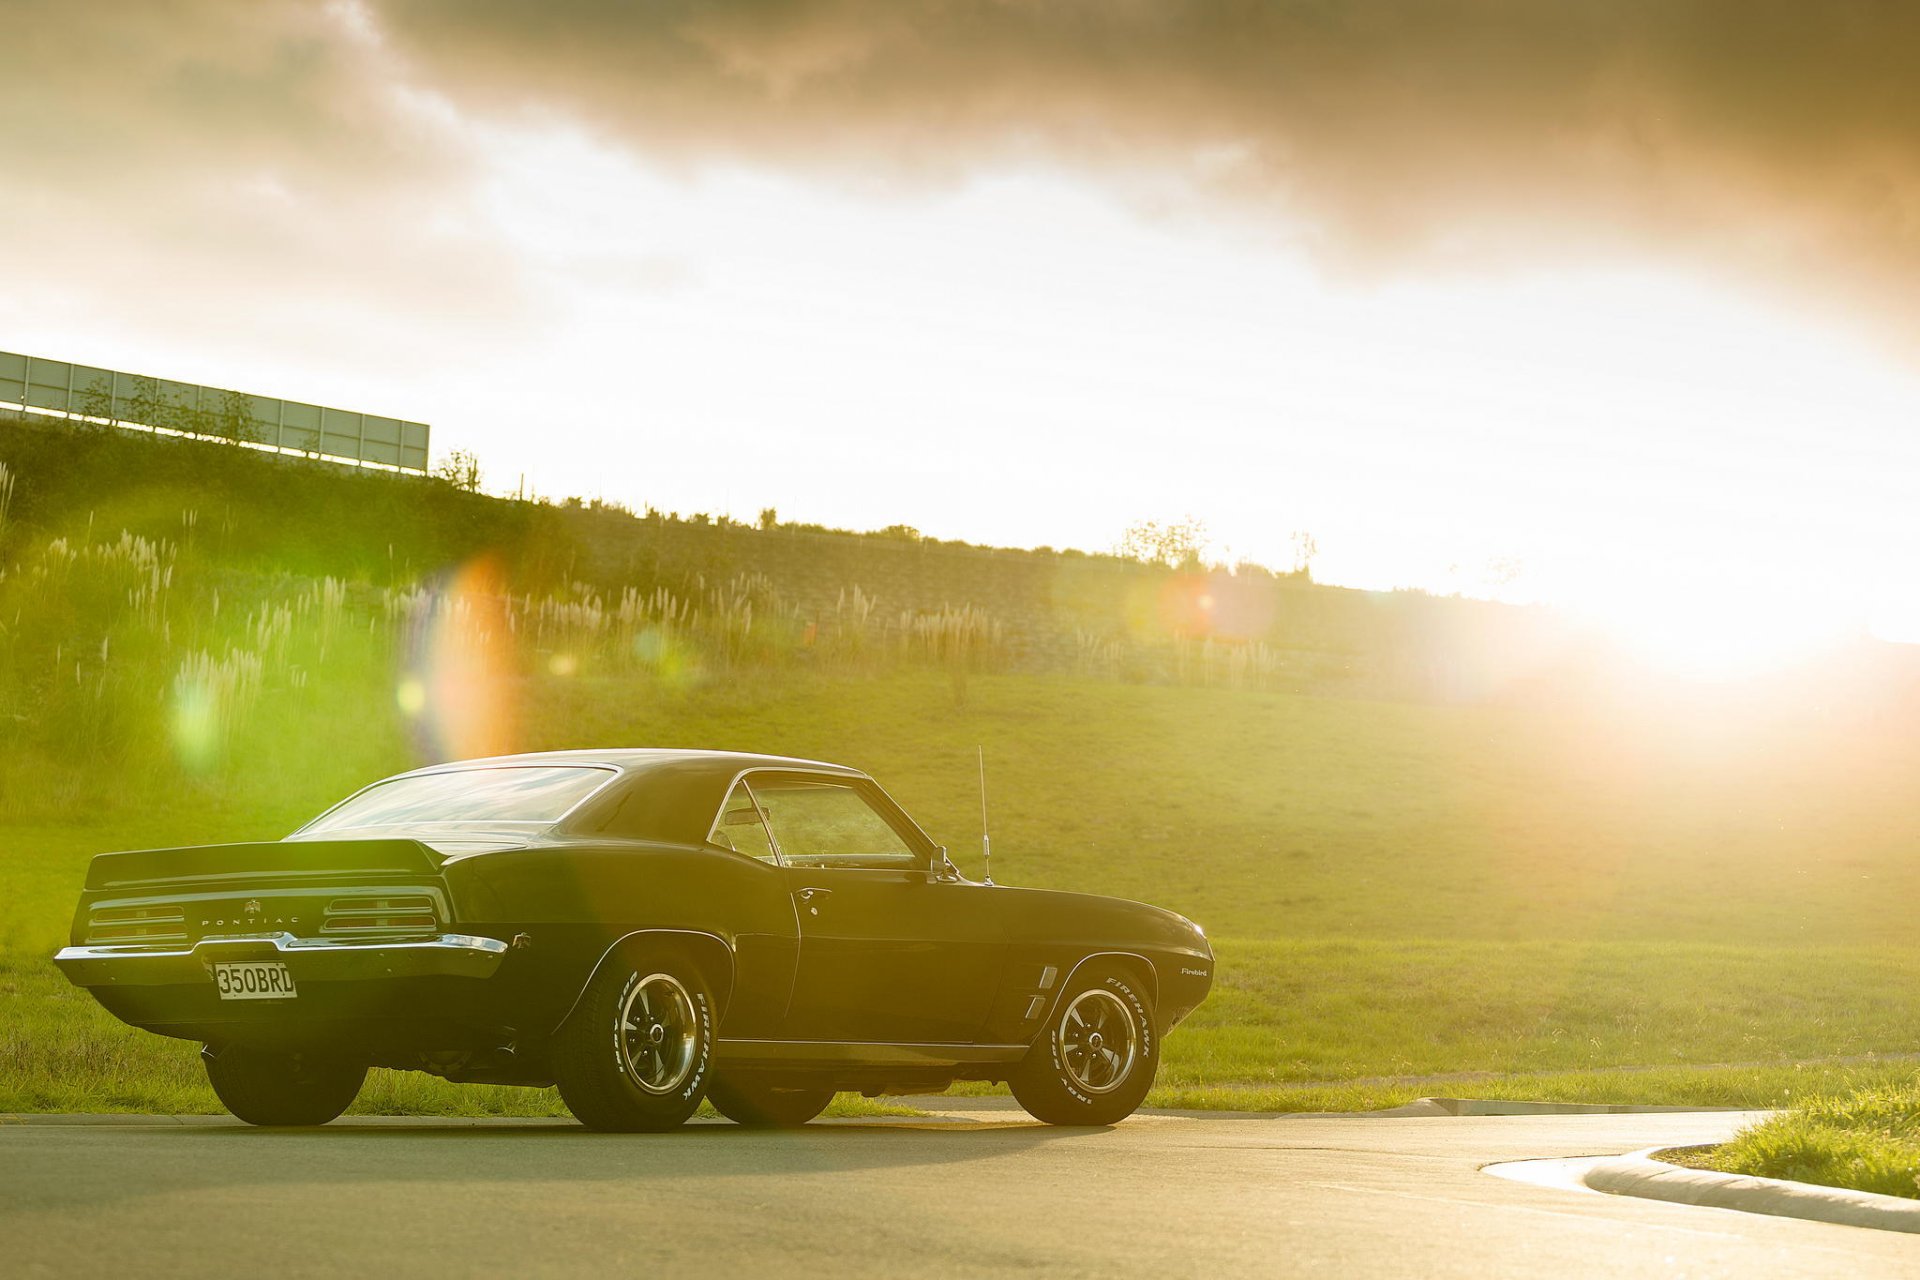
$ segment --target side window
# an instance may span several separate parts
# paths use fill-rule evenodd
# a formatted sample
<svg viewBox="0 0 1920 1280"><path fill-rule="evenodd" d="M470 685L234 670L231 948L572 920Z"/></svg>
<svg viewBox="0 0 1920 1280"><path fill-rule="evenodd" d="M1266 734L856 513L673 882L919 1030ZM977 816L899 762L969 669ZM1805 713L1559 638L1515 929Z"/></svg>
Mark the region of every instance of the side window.
<svg viewBox="0 0 1920 1280"><path fill-rule="evenodd" d="M790 779L765 778L755 782L754 793L779 852L787 865L865 868L919 867L924 861L856 790L841 784Z"/></svg>
<svg viewBox="0 0 1920 1280"><path fill-rule="evenodd" d="M744 779L735 785L722 810L711 837L713 843L769 863L778 861L760 809L752 790Z"/></svg>

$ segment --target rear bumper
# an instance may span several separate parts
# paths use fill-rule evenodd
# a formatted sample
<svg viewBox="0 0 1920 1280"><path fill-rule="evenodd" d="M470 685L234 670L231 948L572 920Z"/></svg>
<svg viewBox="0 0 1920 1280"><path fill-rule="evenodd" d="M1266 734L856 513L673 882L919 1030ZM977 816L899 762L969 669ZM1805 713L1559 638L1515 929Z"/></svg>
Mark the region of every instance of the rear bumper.
<svg viewBox="0 0 1920 1280"><path fill-rule="evenodd" d="M206 939L185 950L132 945L68 946L57 953L53 961L75 985L88 988L173 986L208 982L213 963L235 961L277 961L285 964L296 981L331 982L426 977L490 978L496 972L508 950L508 943L491 938L454 934L413 941L337 941L279 933Z"/></svg>

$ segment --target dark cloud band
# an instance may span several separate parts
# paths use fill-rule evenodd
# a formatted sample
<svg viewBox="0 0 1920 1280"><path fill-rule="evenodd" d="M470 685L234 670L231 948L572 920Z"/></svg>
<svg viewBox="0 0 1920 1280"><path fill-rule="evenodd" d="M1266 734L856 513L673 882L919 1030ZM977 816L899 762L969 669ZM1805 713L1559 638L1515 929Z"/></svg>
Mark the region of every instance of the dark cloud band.
<svg viewBox="0 0 1920 1280"><path fill-rule="evenodd" d="M987 0L269 0L241 5L219 0L13 0L0 46L0 153L12 192L0 220L17 242L36 227L94 217L123 243L258 245L262 264L292 240L299 263L315 269L391 247L394 270L453 284L468 277L469 246L421 230L451 224L485 160L459 135L457 113L579 122L650 156L744 159L869 182L949 178L1009 163L1062 165L1115 182L1197 193L1218 209L1269 222L1353 262L1535 260L1623 248L1717 265L1740 277L1843 298L1915 331L1920 251L1920 7L1900 0Z"/></svg>
<svg viewBox="0 0 1920 1280"><path fill-rule="evenodd" d="M1649 243L1767 278L1840 289L1904 312L1920 262L1920 82L1909 66L1920 41L1920 7L1885 0L1273 0L767 0L763 3L609 0L382 0L379 23L433 83L482 109L556 111L648 151L737 156L854 174L939 175L1036 155L1121 178L1171 176L1242 208L1284 210L1350 254L1535 254Z"/></svg>

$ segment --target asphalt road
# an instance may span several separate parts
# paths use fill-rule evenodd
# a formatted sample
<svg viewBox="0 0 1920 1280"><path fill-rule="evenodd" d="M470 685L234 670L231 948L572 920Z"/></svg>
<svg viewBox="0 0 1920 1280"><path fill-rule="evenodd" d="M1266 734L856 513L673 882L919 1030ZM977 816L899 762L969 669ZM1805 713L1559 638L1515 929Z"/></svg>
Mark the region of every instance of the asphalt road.
<svg viewBox="0 0 1920 1280"><path fill-rule="evenodd" d="M1920 1238L1526 1185L1482 1173L1488 1162L1599 1154L1720 1139L1742 1119L1728 1114L1377 1118L1138 1117L1112 1130L1060 1130L1027 1123L1015 1113L978 1111L930 1120L821 1122L800 1131L761 1133L713 1122L663 1136L606 1136L555 1123L342 1121L319 1131L259 1131L225 1123L0 1124L0 1275L281 1276L791 1275L1300 1276L1518 1277L1609 1276L1920 1276Z"/></svg>

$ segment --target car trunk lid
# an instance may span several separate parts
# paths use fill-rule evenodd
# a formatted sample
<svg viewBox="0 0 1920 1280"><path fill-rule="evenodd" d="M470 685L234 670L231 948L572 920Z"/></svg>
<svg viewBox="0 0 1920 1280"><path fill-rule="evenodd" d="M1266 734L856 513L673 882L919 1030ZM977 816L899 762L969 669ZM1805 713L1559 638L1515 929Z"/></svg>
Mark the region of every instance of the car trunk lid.
<svg viewBox="0 0 1920 1280"><path fill-rule="evenodd" d="M129 890L152 885L180 886L246 881L334 878L368 873L434 876L443 860L430 846L414 839L371 839L365 840L236 843L109 853L96 856L89 866L85 888L90 891Z"/></svg>
<svg viewBox="0 0 1920 1280"><path fill-rule="evenodd" d="M73 925L75 944L179 947L208 937L278 933L345 940L433 937L451 922L453 914L440 868L444 858L427 845L411 838L226 844L102 854L92 861Z"/></svg>

